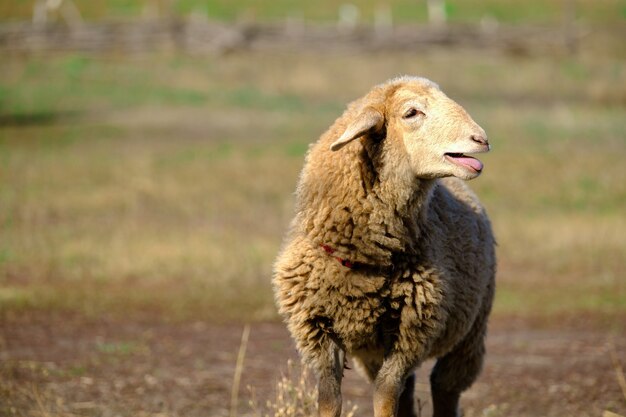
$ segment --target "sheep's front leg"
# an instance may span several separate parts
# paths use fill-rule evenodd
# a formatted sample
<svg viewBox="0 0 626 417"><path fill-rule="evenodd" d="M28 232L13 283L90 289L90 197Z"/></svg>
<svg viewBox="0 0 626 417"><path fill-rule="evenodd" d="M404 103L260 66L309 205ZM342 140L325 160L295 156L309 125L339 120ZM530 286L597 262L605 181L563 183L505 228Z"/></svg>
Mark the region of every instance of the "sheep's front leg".
<svg viewBox="0 0 626 417"><path fill-rule="evenodd" d="M342 406L341 383L343 372L345 354L336 344L331 342L321 361L319 372L318 391L318 407L319 417L340 417Z"/></svg>
<svg viewBox="0 0 626 417"><path fill-rule="evenodd" d="M374 403L374 417L396 417L400 401L400 397L404 390L407 378L412 368L404 361L400 355L396 355L386 358L375 380Z"/></svg>

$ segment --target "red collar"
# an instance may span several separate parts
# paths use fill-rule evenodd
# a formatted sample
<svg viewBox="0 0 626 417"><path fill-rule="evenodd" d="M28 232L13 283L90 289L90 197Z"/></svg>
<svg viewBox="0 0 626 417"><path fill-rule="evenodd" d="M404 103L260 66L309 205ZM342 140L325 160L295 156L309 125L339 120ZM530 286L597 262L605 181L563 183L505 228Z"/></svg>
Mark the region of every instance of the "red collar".
<svg viewBox="0 0 626 417"><path fill-rule="evenodd" d="M341 257L333 256L342 266L352 269L354 265L350 260L339 258ZM320 245L327 254L332 255L335 251L335 249L330 246L323 244Z"/></svg>

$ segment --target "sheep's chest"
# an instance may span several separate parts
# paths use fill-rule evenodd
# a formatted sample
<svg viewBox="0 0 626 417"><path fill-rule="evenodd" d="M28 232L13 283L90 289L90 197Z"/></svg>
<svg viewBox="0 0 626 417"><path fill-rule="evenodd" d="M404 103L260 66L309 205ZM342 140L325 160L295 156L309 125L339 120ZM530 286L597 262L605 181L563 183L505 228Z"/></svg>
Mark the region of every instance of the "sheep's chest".
<svg viewBox="0 0 626 417"><path fill-rule="evenodd" d="M316 289L314 298L318 305L315 326L319 326L342 345L349 352L367 349L415 349L416 343L424 344L426 338L428 333L434 333L436 324L435 316L439 314L443 291L440 280L436 276L436 271L417 265L404 266L393 271L377 273L367 271L351 270L344 268L326 276ZM426 333L419 332L422 328ZM335 278L328 279L329 275Z"/></svg>

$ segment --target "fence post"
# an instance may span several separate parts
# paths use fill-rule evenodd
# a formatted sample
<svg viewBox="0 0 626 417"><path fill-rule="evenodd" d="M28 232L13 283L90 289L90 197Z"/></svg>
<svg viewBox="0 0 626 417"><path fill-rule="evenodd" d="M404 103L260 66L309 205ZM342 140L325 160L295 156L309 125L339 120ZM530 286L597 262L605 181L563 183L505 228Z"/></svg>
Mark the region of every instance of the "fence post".
<svg viewBox="0 0 626 417"><path fill-rule="evenodd" d="M578 41L576 31L576 0L564 0L563 11L563 33L565 49L567 53L572 54L576 53L578 49Z"/></svg>
<svg viewBox="0 0 626 417"><path fill-rule="evenodd" d="M445 0L427 0L427 5L429 21L431 25L438 26L444 26L447 21L447 17L445 5Z"/></svg>
<svg viewBox="0 0 626 417"><path fill-rule="evenodd" d="M47 25L49 13L54 12L58 12L62 17L71 29L76 29L82 25L83 21L79 10L72 0L37 0L33 7L33 24L38 27Z"/></svg>

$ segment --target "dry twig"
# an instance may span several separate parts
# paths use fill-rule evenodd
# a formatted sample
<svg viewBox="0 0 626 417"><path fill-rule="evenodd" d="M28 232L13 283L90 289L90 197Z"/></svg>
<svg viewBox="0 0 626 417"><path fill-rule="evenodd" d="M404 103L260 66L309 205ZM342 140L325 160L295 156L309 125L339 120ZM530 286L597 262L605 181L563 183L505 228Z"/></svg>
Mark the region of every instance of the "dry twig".
<svg viewBox="0 0 626 417"><path fill-rule="evenodd" d="M243 364L245 357L250 330L250 325L246 324L243 329L241 341L237 359L236 365L231 392L230 417L237 417L237 411L238 395L242 371L243 371Z"/></svg>
<svg viewBox="0 0 626 417"><path fill-rule="evenodd" d="M616 374L616 377L624 398L626 401L626 378L623 369L619 360L616 353L614 343L610 343L609 352L611 357Z"/></svg>

